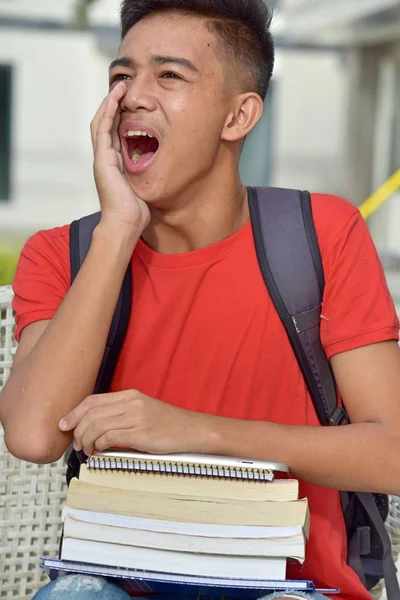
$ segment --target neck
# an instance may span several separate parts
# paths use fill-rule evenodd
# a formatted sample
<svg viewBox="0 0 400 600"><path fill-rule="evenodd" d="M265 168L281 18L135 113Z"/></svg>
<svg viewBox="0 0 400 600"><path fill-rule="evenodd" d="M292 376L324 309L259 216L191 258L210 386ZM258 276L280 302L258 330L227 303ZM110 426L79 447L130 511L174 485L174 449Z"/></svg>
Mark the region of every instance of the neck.
<svg viewBox="0 0 400 600"><path fill-rule="evenodd" d="M152 208L151 213L152 217L151 222L142 237L146 244L158 252L165 254L180 254L200 249L219 242L229 237L241 229L249 220L249 214L247 190L241 182L239 174L230 175L226 177L208 175L206 185L203 180L196 182L171 202L168 209Z"/></svg>

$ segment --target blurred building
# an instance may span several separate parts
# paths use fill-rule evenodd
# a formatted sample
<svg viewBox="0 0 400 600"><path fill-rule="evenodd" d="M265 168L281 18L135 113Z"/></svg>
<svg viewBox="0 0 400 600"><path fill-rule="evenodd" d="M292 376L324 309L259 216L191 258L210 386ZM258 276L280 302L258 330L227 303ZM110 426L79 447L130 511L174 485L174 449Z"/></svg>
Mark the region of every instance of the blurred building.
<svg viewBox="0 0 400 600"><path fill-rule="evenodd" d="M277 68L262 123L248 139L242 162L242 173L246 183L262 185L271 184L340 194L358 204L400 164L400 0L284 0L277 3L274 30L278 44ZM98 208L92 175L92 154L89 131L89 124L102 98L107 92L107 67L118 46L118 0L97 0L90 11L90 30L77 32L74 22L75 0L0 0L0 232L20 232L24 236L38 229L64 223ZM381 251L400 252L398 202L393 201L373 221L374 234Z"/></svg>
<svg viewBox="0 0 400 600"><path fill-rule="evenodd" d="M114 40L113 52L118 43L118 1L98 2L93 11L93 31L77 31L74 22L75 0L11 0L0 0L0 235L15 234L25 237L38 229L65 223L97 209L97 201L92 174L92 154L89 125L108 87L107 72L111 52L106 43L109 37Z"/></svg>
<svg viewBox="0 0 400 600"><path fill-rule="evenodd" d="M329 51L341 57L346 87L344 147L344 181L347 196L358 204L400 167L400 0L336 0L330 3L323 0L285 0L281 5L286 18L279 29L279 36L289 45L294 45L300 55L302 47L305 53L311 48L319 53ZM398 196L377 213L371 224L375 239L381 251L400 254L400 204Z"/></svg>

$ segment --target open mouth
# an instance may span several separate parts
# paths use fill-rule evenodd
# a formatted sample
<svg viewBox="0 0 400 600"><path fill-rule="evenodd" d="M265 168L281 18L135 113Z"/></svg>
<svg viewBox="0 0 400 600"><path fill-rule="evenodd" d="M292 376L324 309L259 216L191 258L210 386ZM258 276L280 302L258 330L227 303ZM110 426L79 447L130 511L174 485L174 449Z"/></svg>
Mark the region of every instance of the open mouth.
<svg viewBox="0 0 400 600"><path fill-rule="evenodd" d="M149 163L155 156L159 148L159 142L157 138L144 131L134 130L136 131L130 130L125 132L124 136L126 143L128 157L135 167L143 166Z"/></svg>

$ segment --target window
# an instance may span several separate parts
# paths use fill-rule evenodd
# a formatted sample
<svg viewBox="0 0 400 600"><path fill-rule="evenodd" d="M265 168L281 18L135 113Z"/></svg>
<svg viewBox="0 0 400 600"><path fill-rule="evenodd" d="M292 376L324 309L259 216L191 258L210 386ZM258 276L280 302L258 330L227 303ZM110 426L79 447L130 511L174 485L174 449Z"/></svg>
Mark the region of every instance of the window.
<svg viewBox="0 0 400 600"><path fill-rule="evenodd" d="M400 133L400 103L399 105L400 97L400 61L396 61L396 68L394 98L393 100L394 104L394 110L393 145L391 172L397 171L400 167L400 141L399 137Z"/></svg>
<svg viewBox="0 0 400 600"><path fill-rule="evenodd" d="M0 201L5 201L10 199L11 191L11 116L12 94L12 67L8 65L0 65Z"/></svg>

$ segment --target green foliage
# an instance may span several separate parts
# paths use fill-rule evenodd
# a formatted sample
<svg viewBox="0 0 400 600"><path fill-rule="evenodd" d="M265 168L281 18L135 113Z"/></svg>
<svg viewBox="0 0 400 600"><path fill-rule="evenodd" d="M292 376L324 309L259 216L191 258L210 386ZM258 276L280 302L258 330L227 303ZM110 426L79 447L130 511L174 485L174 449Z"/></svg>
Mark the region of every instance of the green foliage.
<svg viewBox="0 0 400 600"><path fill-rule="evenodd" d="M18 249L5 247L5 248L0 247L0 286L8 285L12 283L13 281L19 257L19 253Z"/></svg>
<svg viewBox="0 0 400 600"><path fill-rule="evenodd" d="M93 3L94 4L96 0L76 0L74 12L74 26L77 30L81 31L85 31L90 28L89 15L89 9Z"/></svg>

